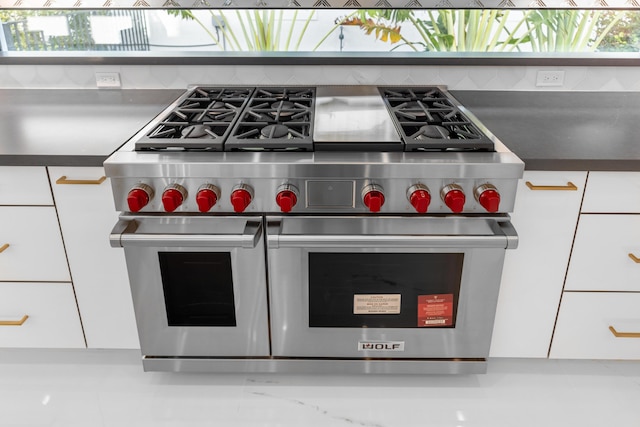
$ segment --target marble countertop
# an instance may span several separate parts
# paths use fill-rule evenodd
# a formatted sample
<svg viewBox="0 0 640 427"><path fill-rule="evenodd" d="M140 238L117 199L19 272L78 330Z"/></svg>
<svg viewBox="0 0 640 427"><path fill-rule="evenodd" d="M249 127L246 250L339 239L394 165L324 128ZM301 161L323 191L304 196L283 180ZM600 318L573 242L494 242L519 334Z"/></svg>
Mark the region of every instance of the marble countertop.
<svg viewBox="0 0 640 427"><path fill-rule="evenodd" d="M453 95L508 147L522 159L529 170L593 170L640 171L640 93L614 92L561 92L451 91ZM131 90L0 89L0 165L33 166L100 166L104 160L180 95L185 89Z"/></svg>

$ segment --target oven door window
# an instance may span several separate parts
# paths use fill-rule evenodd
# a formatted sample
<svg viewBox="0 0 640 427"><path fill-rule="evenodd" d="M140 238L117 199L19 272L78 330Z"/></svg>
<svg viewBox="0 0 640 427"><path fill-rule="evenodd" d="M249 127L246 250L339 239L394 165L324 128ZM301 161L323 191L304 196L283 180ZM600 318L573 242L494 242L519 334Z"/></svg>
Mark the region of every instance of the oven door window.
<svg viewBox="0 0 640 427"><path fill-rule="evenodd" d="M458 301L463 265L463 253L332 253L318 252L309 254L309 327L409 328L444 327L455 327Z"/></svg>
<svg viewBox="0 0 640 427"><path fill-rule="evenodd" d="M166 312L169 326L236 326L236 318L232 276L231 257L228 252L219 253L215 252L158 252L166 308Z"/></svg>

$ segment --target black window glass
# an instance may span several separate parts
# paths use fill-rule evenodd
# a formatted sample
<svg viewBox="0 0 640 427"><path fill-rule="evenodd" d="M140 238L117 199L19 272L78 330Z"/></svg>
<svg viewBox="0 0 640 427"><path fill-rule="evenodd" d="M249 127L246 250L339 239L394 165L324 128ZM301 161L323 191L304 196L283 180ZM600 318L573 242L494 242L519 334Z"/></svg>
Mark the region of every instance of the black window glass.
<svg viewBox="0 0 640 427"><path fill-rule="evenodd" d="M390 328L444 327L454 327L463 265L464 253L309 253L309 327L361 327ZM375 303L376 300L386 300L387 307L378 312L361 307L366 303Z"/></svg>
<svg viewBox="0 0 640 427"><path fill-rule="evenodd" d="M168 326L236 326L235 308L232 275L231 259L229 253L197 252L159 252L159 258L168 322Z"/></svg>

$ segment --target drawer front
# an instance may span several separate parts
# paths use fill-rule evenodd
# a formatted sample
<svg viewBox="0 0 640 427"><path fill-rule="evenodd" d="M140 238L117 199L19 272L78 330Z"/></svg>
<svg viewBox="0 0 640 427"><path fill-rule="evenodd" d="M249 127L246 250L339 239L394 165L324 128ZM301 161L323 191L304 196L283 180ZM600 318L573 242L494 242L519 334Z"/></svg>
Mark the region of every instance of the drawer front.
<svg viewBox="0 0 640 427"><path fill-rule="evenodd" d="M53 205L53 201L47 173L45 167L20 167L4 166L0 168L0 205Z"/></svg>
<svg viewBox="0 0 640 427"><path fill-rule="evenodd" d="M640 359L640 293L564 292L550 354L550 358L605 359ZM619 336L616 336L610 328L614 329Z"/></svg>
<svg viewBox="0 0 640 427"><path fill-rule="evenodd" d="M640 215L594 215L582 214L580 218L565 287L565 290L622 291L640 291Z"/></svg>
<svg viewBox="0 0 640 427"><path fill-rule="evenodd" d="M0 281L71 281L56 212L54 207L22 207L6 206L0 208L0 248L4 248L0 255Z"/></svg>
<svg viewBox="0 0 640 427"><path fill-rule="evenodd" d="M71 283L16 283L6 282L0 284L0 347L72 348L84 348L85 344L79 316ZM23 320L22 324L12 325L11 322L19 324Z"/></svg>
<svg viewBox="0 0 640 427"><path fill-rule="evenodd" d="M640 172L590 172L589 175L583 203L582 212L591 213L640 213Z"/></svg>

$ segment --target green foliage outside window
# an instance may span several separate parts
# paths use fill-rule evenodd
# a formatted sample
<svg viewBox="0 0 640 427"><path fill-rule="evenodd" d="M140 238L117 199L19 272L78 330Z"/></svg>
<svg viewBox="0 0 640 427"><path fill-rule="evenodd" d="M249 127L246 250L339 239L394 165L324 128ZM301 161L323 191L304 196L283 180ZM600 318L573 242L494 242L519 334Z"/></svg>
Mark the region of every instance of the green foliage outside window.
<svg viewBox="0 0 640 427"><path fill-rule="evenodd" d="M417 52L629 52L640 52L640 11L571 10L538 9L524 10L441 10L356 10L343 17L337 10L335 21L329 24L324 36L315 34L311 50L315 51L330 39L334 39L340 27L359 27L365 35L389 46L389 51L394 51L401 47ZM188 10L167 10L168 14L196 23L220 50L243 51L299 51L302 41L310 38L308 27L314 17L315 11L303 14L294 9L285 20L282 10L261 9L257 10L209 10L211 22L202 22L202 15ZM11 50L101 50L93 41L89 16L94 15L107 15L109 10L84 11L46 10L0 10L0 18L12 44ZM29 30L26 19L31 16L65 16L69 25L69 34L44 38L42 32ZM148 50L148 40L146 49L134 44L129 50ZM139 31L146 32L146 27L142 24Z"/></svg>
<svg viewBox="0 0 640 427"><path fill-rule="evenodd" d="M389 16L386 11L370 10L358 11L359 17L357 21L347 18L342 21L346 25L358 25L368 34L372 33L372 28L385 28L387 32L394 32L396 36L382 39L391 43L403 42L415 50L442 52L506 52L521 51L544 52L587 52L596 51L605 38L610 51L623 46L627 49L633 33L637 39L640 32L640 14L632 13L633 19L626 18L625 12L610 12L598 11L541 9L524 11L521 18L515 23L507 25L509 18L514 18L514 13L508 10L444 10L427 11L428 19L420 19L412 10L403 15ZM408 40L402 36L400 24L409 24L417 29L421 39L417 40ZM617 40L611 38L612 29L614 34L620 34ZM623 29L616 28L621 21L625 23Z"/></svg>

